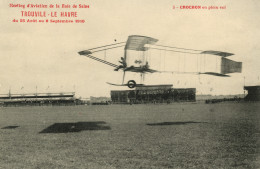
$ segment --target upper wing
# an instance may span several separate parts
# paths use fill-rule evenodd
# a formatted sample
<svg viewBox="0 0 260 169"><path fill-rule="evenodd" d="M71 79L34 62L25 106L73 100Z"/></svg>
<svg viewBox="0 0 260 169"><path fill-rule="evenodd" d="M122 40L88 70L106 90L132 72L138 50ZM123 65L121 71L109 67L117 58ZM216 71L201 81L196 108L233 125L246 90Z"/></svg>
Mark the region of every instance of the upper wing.
<svg viewBox="0 0 260 169"><path fill-rule="evenodd" d="M92 54L94 53L103 51L112 49L121 47L125 46L125 42L118 42L120 43L116 43L102 46L89 49L78 52L80 55L85 55Z"/></svg>

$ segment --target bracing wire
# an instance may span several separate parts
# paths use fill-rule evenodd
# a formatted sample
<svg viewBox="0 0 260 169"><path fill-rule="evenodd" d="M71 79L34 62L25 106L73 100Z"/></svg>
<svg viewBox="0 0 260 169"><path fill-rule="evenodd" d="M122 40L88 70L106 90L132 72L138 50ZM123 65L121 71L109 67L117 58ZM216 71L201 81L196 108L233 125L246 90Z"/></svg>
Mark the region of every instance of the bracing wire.
<svg viewBox="0 0 260 169"><path fill-rule="evenodd" d="M178 55L178 71L180 71L180 55Z"/></svg>
<svg viewBox="0 0 260 169"><path fill-rule="evenodd" d="M118 42L120 43L116 43L107 45L94 48L89 49L87 50L92 50L100 48L102 48L106 47L120 44L125 43L127 42Z"/></svg>
<svg viewBox="0 0 260 169"><path fill-rule="evenodd" d="M155 45L154 43L154 46L166 47L169 48L180 49L185 50L198 51L204 51L202 50L198 50L185 48L182 48L170 46L159 45Z"/></svg>
<svg viewBox="0 0 260 169"><path fill-rule="evenodd" d="M201 62L202 64L202 58L201 55L199 59L200 67L200 73L201 71L202 67L201 69L202 65Z"/></svg>
<svg viewBox="0 0 260 169"><path fill-rule="evenodd" d="M141 60L142 58L142 64L140 65L144 65L147 60L147 57L145 53L147 51L142 51L138 53L140 53L139 56Z"/></svg>
<svg viewBox="0 0 260 169"><path fill-rule="evenodd" d="M104 50L104 60L106 60L106 50Z"/></svg>
<svg viewBox="0 0 260 169"><path fill-rule="evenodd" d="M152 52L148 51L147 60L146 60L149 64L150 66L151 64L151 53Z"/></svg>
<svg viewBox="0 0 260 169"><path fill-rule="evenodd" d="M215 56L216 60L216 73L217 71L217 58L219 57Z"/></svg>
<svg viewBox="0 0 260 169"><path fill-rule="evenodd" d="M203 57L204 55L204 73L206 70L206 55L204 53Z"/></svg>
<svg viewBox="0 0 260 169"><path fill-rule="evenodd" d="M196 54L200 54L200 53L186 52L182 51L170 50L157 48L150 47L150 49L161 50L175 52L183 53Z"/></svg>
<svg viewBox="0 0 260 169"><path fill-rule="evenodd" d="M161 59L161 49L160 52L160 61L159 59L160 70L162 70Z"/></svg>
<svg viewBox="0 0 260 169"><path fill-rule="evenodd" d="M183 70L185 73L186 60L186 55L184 53L184 65Z"/></svg>
<svg viewBox="0 0 260 169"><path fill-rule="evenodd" d="M196 55L197 57L197 73L199 70L199 66L198 55Z"/></svg>
<svg viewBox="0 0 260 169"><path fill-rule="evenodd" d="M164 57L163 55L164 59L163 61L164 67L164 69L163 69L165 72L165 59L166 51L164 51Z"/></svg>
<svg viewBox="0 0 260 169"><path fill-rule="evenodd" d="M90 53L94 53L106 50L117 48L125 46L126 45L122 45L118 46L109 48L101 49L102 50L93 51ZM89 50L90 50L90 49L89 48Z"/></svg>

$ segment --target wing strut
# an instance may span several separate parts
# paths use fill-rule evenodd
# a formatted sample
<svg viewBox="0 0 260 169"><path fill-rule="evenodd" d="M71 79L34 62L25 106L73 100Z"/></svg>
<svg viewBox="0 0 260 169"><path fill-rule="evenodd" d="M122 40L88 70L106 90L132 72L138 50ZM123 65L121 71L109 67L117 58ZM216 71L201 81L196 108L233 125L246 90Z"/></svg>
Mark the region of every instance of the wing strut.
<svg viewBox="0 0 260 169"><path fill-rule="evenodd" d="M122 84L124 84L125 75L125 71L123 71L123 77Z"/></svg>

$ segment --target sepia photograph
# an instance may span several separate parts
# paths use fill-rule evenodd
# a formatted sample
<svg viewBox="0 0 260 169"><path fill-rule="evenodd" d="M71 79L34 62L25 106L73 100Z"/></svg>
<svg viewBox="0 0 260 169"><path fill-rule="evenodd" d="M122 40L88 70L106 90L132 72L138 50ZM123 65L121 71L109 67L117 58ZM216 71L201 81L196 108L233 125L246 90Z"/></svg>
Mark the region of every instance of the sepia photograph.
<svg viewBox="0 0 260 169"><path fill-rule="evenodd" d="M255 0L94 0L3 0L0 3L0 129L0 168L6 169L23 168L29 169L42 168L49 169L53 168L126 169L186 169L190 168L201 169L256 169L260 167L260 22L258 22L260 15L260 1Z"/></svg>

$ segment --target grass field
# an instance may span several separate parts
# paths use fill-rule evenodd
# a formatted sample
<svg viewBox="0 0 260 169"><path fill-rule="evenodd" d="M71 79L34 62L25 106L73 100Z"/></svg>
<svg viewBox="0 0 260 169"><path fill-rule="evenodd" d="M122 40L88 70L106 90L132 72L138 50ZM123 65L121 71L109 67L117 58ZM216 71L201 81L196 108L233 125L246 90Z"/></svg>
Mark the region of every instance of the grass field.
<svg viewBox="0 0 260 169"><path fill-rule="evenodd" d="M107 168L152 168L156 169L163 168L228 168L260 168L260 103L236 103L202 104L184 103L186 104L155 105L151 104L145 105L120 105L98 106L36 107L18 107L0 108L0 168L94 168L98 169Z"/></svg>

